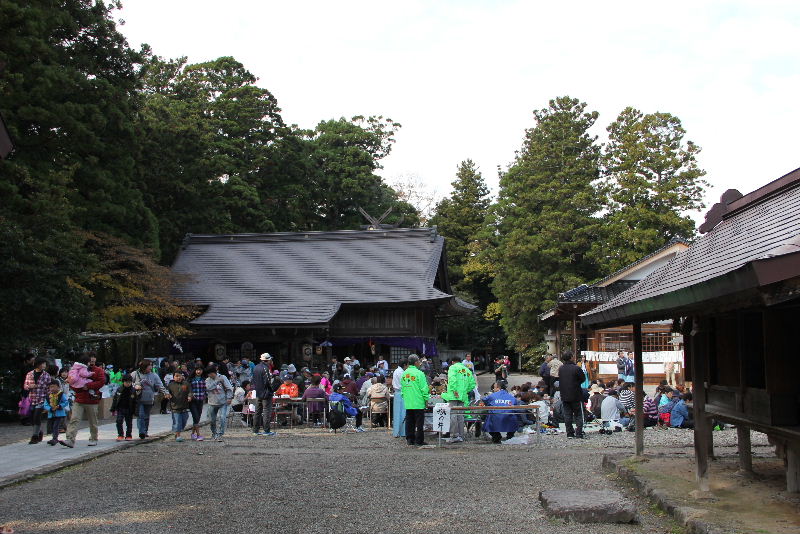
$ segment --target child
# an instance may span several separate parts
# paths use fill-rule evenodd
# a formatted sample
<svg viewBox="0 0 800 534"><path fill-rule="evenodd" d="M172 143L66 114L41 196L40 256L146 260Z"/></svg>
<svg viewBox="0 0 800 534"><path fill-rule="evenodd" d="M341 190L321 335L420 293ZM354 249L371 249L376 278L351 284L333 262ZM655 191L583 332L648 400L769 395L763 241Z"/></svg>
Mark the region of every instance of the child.
<svg viewBox="0 0 800 534"><path fill-rule="evenodd" d="M190 413L190 404L192 400L192 389L190 384L186 382L183 374L179 372L175 372L173 378L167 386L168 394L164 396L170 401L170 407L173 423L173 430L176 442L182 442L185 440L181 437L181 433L185 429Z"/></svg>
<svg viewBox="0 0 800 534"><path fill-rule="evenodd" d="M126 374L122 379L122 385L116 392L113 398L111 409L112 414L116 415L116 423L118 434L117 441L132 440L132 420L136 405L136 396L133 387L133 381L131 376ZM123 436L123 421L125 422L126 430Z"/></svg>
<svg viewBox="0 0 800 534"><path fill-rule="evenodd" d="M50 383L47 395L45 399L43 408L47 411L48 417L52 425L52 439L46 443L52 446L59 442L58 437L62 422L66 416L69 408L69 401L62 391L59 383L56 381Z"/></svg>
<svg viewBox="0 0 800 534"><path fill-rule="evenodd" d="M93 374L84 363L75 362L69 372L67 377L67 381L74 390L80 390L86 387L87 384L92 381ZM88 394L92 397L98 396L94 390L88 390Z"/></svg>

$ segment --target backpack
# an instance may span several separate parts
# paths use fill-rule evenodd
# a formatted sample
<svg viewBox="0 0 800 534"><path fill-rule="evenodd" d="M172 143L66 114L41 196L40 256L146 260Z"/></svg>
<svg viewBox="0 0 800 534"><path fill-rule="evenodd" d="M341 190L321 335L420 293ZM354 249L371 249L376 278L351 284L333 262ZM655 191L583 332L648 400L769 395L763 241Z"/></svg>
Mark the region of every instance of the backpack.
<svg viewBox="0 0 800 534"><path fill-rule="evenodd" d="M335 402L337 403L331 403L331 408L328 413L328 422L331 429L335 430L342 427L346 424L346 416L343 410L343 407L341 403Z"/></svg>

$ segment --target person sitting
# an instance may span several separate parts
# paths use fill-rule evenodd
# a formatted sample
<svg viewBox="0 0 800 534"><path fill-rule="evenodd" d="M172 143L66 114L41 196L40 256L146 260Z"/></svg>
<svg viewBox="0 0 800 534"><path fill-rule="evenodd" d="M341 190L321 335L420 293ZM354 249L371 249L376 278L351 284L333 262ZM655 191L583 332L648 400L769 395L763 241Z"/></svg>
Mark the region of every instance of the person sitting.
<svg viewBox="0 0 800 534"><path fill-rule="evenodd" d="M350 395L351 400L357 398L359 392L357 387L355 381L353 381L350 374L345 374L341 382L342 387L344 392Z"/></svg>
<svg viewBox="0 0 800 534"><path fill-rule="evenodd" d="M620 401L619 398L619 393L615 390L611 390L606 398L601 402L601 420L615 422L624 427L628 425L630 421L627 411Z"/></svg>
<svg viewBox="0 0 800 534"><path fill-rule="evenodd" d="M674 407L678 403L678 398L673 389L667 388L661 399L658 409L659 419L659 427L667 427L671 426L671 414Z"/></svg>
<svg viewBox="0 0 800 534"><path fill-rule="evenodd" d="M299 396L299 392L297 384L295 384L292 377L288 375L286 375L283 380L283 382L277 390L275 394L279 397L287 396L290 398L296 398Z"/></svg>
<svg viewBox="0 0 800 534"><path fill-rule="evenodd" d="M304 400L311 399L326 399L329 397L321 387L321 376L317 374L311 377L311 384L304 392L302 397ZM311 402L307 402L307 410L309 418L309 423L312 423L316 426L321 425L321 420L325 410L323 402Z"/></svg>
<svg viewBox="0 0 800 534"><path fill-rule="evenodd" d="M619 390L619 399L622 404L629 413L635 408L635 389L634 384L630 383L624 383Z"/></svg>
<svg viewBox="0 0 800 534"><path fill-rule="evenodd" d="M329 401L332 404L340 404L345 414L351 417L355 417L356 427L356 432L364 432L365 430L362 425L363 420L363 416L360 410L353 406L348 395L345 394L345 390L341 383L334 386L334 393L330 394Z"/></svg>
<svg viewBox="0 0 800 534"><path fill-rule="evenodd" d="M501 443L501 432L506 432L506 439L513 438L519 427L519 423L517 415L512 413L504 413L499 411L487 414L484 426L484 431L490 434L493 443ZM504 381L496 381L493 386L493 393L482 399L484 405L488 406L507 407L518 405L518 401L506 390L506 385Z"/></svg>
<svg viewBox="0 0 800 534"><path fill-rule="evenodd" d="M670 420L670 426L674 428L687 428L691 429L694 428L694 424L692 416L688 410L686 403L686 401L692 401L692 393L684 393L679 399L672 408Z"/></svg>
<svg viewBox="0 0 800 534"><path fill-rule="evenodd" d="M367 389L366 395L369 399L373 425L382 427L387 425L388 403L389 391L385 383L386 379L382 374L378 374L374 379L376 382Z"/></svg>
<svg viewBox="0 0 800 534"><path fill-rule="evenodd" d="M537 406L538 416L539 423L543 425L545 424L549 424L550 409L546 401L542 399L542 395L534 393L532 396L532 400L531 404Z"/></svg>
<svg viewBox="0 0 800 534"><path fill-rule="evenodd" d="M234 395L231 404L231 410L235 412L242 412L243 408L248 392L252 389L250 385L250 381L244 380L239 386L235 388Z"/></svg>
<svg viewBox="0 0 800 534"><path fill-rule="evenodd" d="M603 394L604 389L595 383L590 386L590 391L591 395L589 400L590 406L589 411L597 418L601 418L601 405L605 397Z"/></svg>

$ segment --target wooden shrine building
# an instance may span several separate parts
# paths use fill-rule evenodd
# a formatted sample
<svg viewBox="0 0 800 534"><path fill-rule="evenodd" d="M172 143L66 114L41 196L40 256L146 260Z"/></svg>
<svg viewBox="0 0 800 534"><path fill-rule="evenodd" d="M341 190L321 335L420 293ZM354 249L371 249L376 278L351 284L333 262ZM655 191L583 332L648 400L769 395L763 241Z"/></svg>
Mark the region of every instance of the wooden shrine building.
<svg viewBox="0 0 800 534"><path fill-rule="evenodd" d="M586 356L590 379L612 380L617 378L616 360L618 351L632 352L634 348L632 325L626 325L595 329L586 326L581 320L581 315L611 300L666 264L690 245L681 239L674 239L658 250L592 284L584 284L559 294L554 307L539 316L539 321L549 329L545 338L548 343L548 353L560 355L567 346L575 353ZM676 362L683 368L682 336L672 331L672 321L654 321L643 325L643 353L645 383L657 383L664 378L664 362ZM680 382L685 373L679 371L677 377Z"/></svg>
<svg viewBox="0 0 800 534"><path fill-rule="evenodd" d="M388 229L379 227L371 230L227 235L188 235L173 265L173 271L183 278L177 296L203 308L203 313L190 323L195 335L181 341L182 351L210 359L256 357L262 352L269 351L278 363L320 366L332 357L356 356L364 366L383 357L394 360L412 352L433 356L437 354L437 317L471 313L473 306L453 296L447 277L445 240L434 228Z"/></svg>
<svg viewBox="0 0 800 534"><path fill-rule="evenodd" d="M640 336L642 323L657 320L672 320L681 325L688 374L693 386L697 475L701 490L708 490L707 470L709 453L712 448L711 418L734 424L738 429L740 466L743 471L751 471L750 429L765 432L786 464L787 491L800 492L800 386L796 372L799 352L794 330L800 323L800 168L790 173L746 195L730 189L710 211L700 229L704 233L685 251L621 295L581 316L585 325L598 328L633 324L635 334ZM641 358L641 337L635 340L637 361ZM641 388L637 388L637 406L641 406ZM637 453L641 453L641 436L637 434ZM637 371L637 384L642 382Z"/></svg>

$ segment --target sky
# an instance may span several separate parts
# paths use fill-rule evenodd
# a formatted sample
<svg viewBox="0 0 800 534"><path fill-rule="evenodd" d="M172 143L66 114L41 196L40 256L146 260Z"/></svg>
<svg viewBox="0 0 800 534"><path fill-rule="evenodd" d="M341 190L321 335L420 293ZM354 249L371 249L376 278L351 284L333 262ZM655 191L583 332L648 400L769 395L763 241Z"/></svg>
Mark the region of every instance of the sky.
<svg viewBox="0 0 800 534"><path fill-rule="evenodd" d="M800 166L800 1L613 2L451 1L335 1L274 2L265 0L126 0L118 17L126 22L120 29L134 47L147 42L156 54L169 58L187 56L190 63L233 55L278 99L284 121L310 129L322 120L359 115L383 115L403 124L381 174L388 183L411 179L440 196L448 194L459 162L469 158L477 163L492 191L497 192L497 167L507 168L521 146L526 128L534 127L532 111L546 107L550 99L564 95L581 99L600 114L593 132L603 142L606 128L627 105L649 112L668 112L680 118L689 138L703 148L698 160L711 186L705 196L708 207L729 187L746 193Z"/></svg>

